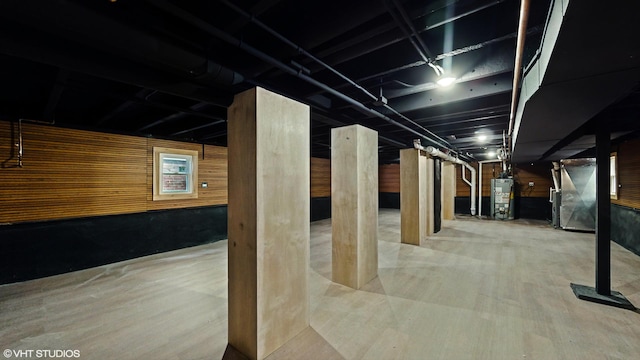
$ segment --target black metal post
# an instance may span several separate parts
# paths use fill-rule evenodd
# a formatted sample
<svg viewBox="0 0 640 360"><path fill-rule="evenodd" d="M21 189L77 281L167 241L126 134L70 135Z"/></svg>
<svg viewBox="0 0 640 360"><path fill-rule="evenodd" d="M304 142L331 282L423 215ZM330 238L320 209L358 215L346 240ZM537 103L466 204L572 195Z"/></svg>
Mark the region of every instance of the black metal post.
<svg viewBox="0 0 640 360"><path fill-rule="evenodd" d="M596 134L596 206L597 210L596 217L596 292L601 295L610 296L611 292L610 267L610 237L611 221L610 198L610 130L607 121L601 121Z"/></svg>
<svg viewBox="0 0 640 360"><path fill-rule="evenodd" d="M596 134L596 254L596 288L577 284L571 284L574 293L579 299L632 310L637 309L621 293L611 290L611 253L610 249L611 233L610 182L610 128L606 119L600 119Z"/></svg>

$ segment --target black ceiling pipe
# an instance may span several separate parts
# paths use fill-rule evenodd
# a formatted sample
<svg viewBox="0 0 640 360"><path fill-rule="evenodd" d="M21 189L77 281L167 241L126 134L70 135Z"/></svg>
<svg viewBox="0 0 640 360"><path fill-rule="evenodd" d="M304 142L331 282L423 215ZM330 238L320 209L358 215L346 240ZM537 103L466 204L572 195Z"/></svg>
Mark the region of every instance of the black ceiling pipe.
<svg viewBox="0 0 640 360"><path fill-rule="evenodd" d="M390 6L388 6L390 13L398 25L408 38L418 53L426 63L430 63L433 56L428 48L424 42L420 37L417 31L413 25L411 19L403 8L401 3L397 0L391 0L395 6L399 14L402 19L399 19L398 17ZM416 39L418 43L415 42L412 38ZM409 28L407 30L405 26ZM384 3L388 4L387 2Z"/></svg>
<svg viewBox="0 0 640 360"><path fill-rule="evenodd" d="M160 124L168 122L175 121L188 116L193 115L192 113L187 113L182 111L167 116L157 120L142 127L136 130L140 132L156 126ZM194 112L198 112L209 104L202 102L191 106L189 109Z"/></svg>
<svg viewBox="0 0 640 360"><path fill-rule="evenodd" d="M331 56L332 60L331 62L333 66L343 63L355 58L365 55L373 50L378 48L371 46L364 46L360 51L358 46L359 42L353 42L346 47L338 45L323 51L317 54L326 58ZM360 41L372 40L376 42L384 42L384 46L388 46L406 40L407 36L396 36L388 33L392 28L385 24L380 26L379 31L375 31L368 33L372 36L364 36ZM458 15L443 20L437 23L429 25L418 30L419 33L433 29L491 7L500 4L506 0L494 0L494 1ZM336 54L338 51L346 50L345 54ZM437 56L434 60L439 60ZM422 61L420 65L425 65ZM316 69L311 68L312 71Z"/></svg>
<svg viewBox="0 0 640 360"><path fill-rule="evenodd" d="M369 108L356 100L312 78L298 70L287 65L267 54L257 49L208 23L188 12L178 7L161 0L150 2L154 5L190 23L204 31L230 44L235 46L260 59L274 66L288 74L299 78L330 93L335 96L353 105L358 109L366 113L384 120L402 128L434 144L451 150L453 146L443 139L434 134L440 141L436 140L405 125L400 123L377 111Z"/></svg>
<svg viewBox="0 0 640 360"><path fill-rule="evenodd" d="M301 47L268 26L253 16L227 0L219 0L224 4L243 16L273 36L293 48L300 53L306 56L328 70L358 89L373 100L377 100L377 97L361 86L346 76L335 69Z"/></svg>
<svg viewBox="0 0 640 360"><path fill-rule="evenodd" d="M270 34L302 54L306 56L345 81L363 92L367 96L373 100L379 100L379 98L346 76L318 58L276 31L253 16L227 0L219 0L224 4L251 21ZM424 131L430 135L446 143L451 147L451 145L443 139L414 121L396 111L385 103L384 107L404 120Z"/></svg>
<svg viewBox="0 0 640 360"><path fill-rule="evenodd" d="M232 97L221 96L207 87L186 81L176 76L133 63L125 63L121 60L103 52L91 50L84 50L81 56L73 56L62 51L65 47L64 43L56 40L43 38L40 33L32 34L26 30L22 30L20 40L7 37L0 38L0 52L9 55L85 74L158 91L164 93L199 101L206 102L212 105L225 108L232 103Z"/></svg>
<svg viewBox="0 0 640 360"><path fill-rule="evenodd" d="M9 17L8 20L24 24L44 32L49 36L53 33L61 39L68 39L101 50L106 46L121 56L136 61L151 65L162 70L169 70L181 75L184 79L206 85L223 86L229 86L239 83L244 79L241 75L200 55L184 49L145 33L125 24L72 2L60 0L41 1L19 0L3 0L0 4L0 17Z"/></svg>

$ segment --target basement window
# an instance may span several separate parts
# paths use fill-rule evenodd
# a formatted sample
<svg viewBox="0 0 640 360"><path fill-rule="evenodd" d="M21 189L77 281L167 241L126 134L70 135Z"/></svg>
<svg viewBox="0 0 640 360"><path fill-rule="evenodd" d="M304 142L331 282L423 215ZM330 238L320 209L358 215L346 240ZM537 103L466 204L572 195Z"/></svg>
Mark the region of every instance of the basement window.
<svg viewBox="0 0 640 360"><path fill-rule="evenodd" d="M153 200L166 200L189 199L198 198L197 187L197 164L198 152L189 150L173 149L154 147L153 178Z"/></svg>
<svg viewBox="0 0 640 360"><path fill-rule="evenodd" d="M613 152L610 156L610 199L618 199L618 182L617 159L617 153Z"/></svg>

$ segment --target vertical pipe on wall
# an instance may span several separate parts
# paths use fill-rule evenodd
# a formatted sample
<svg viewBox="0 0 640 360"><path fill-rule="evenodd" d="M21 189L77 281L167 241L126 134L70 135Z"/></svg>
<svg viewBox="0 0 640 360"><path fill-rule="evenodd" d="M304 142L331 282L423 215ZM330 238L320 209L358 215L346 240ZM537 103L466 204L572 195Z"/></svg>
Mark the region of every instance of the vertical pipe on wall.
<svg viewBox="0 0 640 360"><path fill-rule="evenodd" d="M36 124L44 124L51 125L55 124L55 120L49 121L45 121L26 119L20 119L18 120L19 128L19 141L17 145L18 145L18 167L22 168L23 166L23 157L24 149L23 140L22 123L24 122L28 122Z"/></svg>
<svg viewBox="0 0 640 360"><path fill-rule="evenodd" d="M514 70L513 86L510 112L508 133L509 147L509 152L511 152L513 146L512 142L512 138L518 99L519 97L519 89L521 81L524 51L524 46L526 38L526 31L529 13L529 0L521 0L520 15L519 21Z"/></svg>
<svg viewBox="0 0 640 360"><path fill-rule="evenodd" d="M554 187L556 192L560 191L560 183L558 177L558 173L560 169L560 166L558 162L552 162L553 166L553 168L551 169L553 184L554 182Z"/></svg>

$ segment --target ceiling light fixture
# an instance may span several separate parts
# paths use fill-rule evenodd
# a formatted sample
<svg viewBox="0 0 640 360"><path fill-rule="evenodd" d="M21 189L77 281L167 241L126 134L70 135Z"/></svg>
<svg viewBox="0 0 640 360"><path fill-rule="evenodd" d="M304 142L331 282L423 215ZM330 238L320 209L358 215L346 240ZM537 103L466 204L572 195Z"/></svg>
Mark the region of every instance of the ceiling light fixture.
<svg viewBox="0 0 640 360"><path fill-rule="evenodd" d="M487 139L487 135L485 134L481 134L477 135L477 140L480 142L485 142Z"/></svg>
<svg viewBox="0 0 640 360"><path fill-rule="evenodd" d="M435 82L440 86L445 87L450 85L454 83L457 79L454 77L450 75L445 75L445 72L443 68L439 65L433 62L428 62L427 64L435 71L439 79Z"/></svg>
<svg viewBox="0 0 640 360"><path fill-rule="evenodd" d="M439 79L438 78L437 82L440 86L444 87L448 86L452 84L456 81L456 78L454 77L443 77Z"/></svg>

